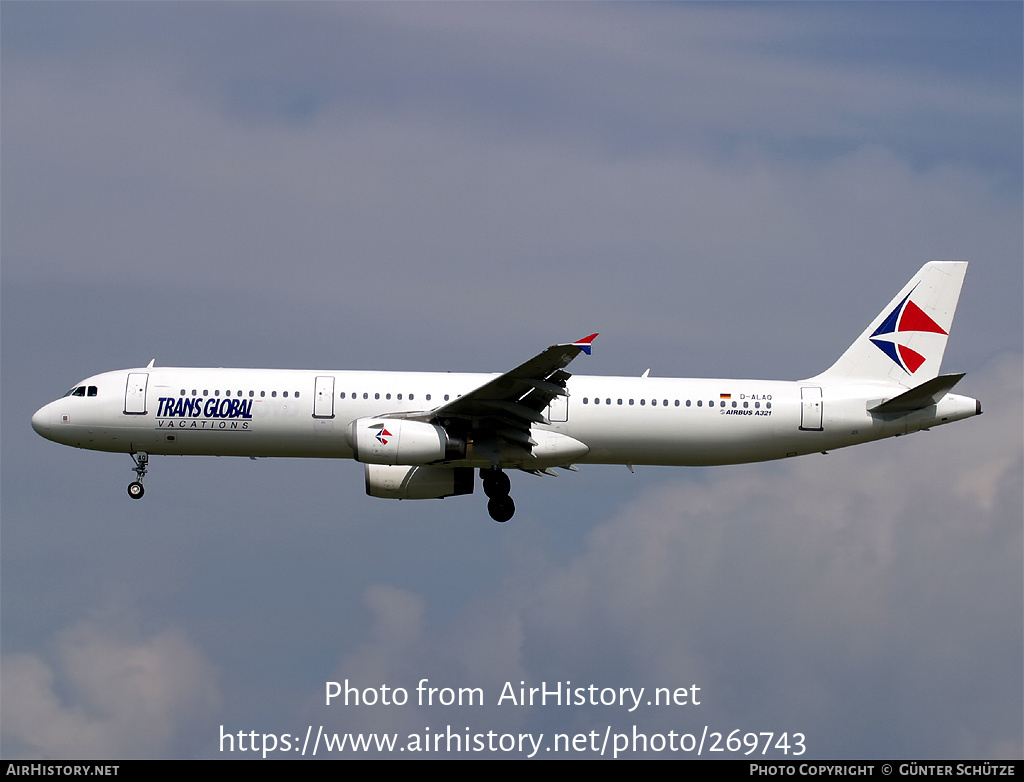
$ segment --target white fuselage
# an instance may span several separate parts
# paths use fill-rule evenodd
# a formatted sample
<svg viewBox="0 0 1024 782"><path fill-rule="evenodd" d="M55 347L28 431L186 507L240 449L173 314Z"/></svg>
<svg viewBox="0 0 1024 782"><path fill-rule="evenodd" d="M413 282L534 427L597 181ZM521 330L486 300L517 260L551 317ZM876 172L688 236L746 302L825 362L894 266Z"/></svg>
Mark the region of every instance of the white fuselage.
<svg viewBox="0 0 1024 782"><path fill-rule="evenodd" d="M477 468L492 519L506 522L515 514L507 468L543 474L579 463L674 465L717 465L764 461L828 450L913 432L982 413L978 401L949 393L964 374L938 374L967 266L962 260L927 262L826 372L804 381L598 377L571 374L566 368L581 353L590 354L596 332L574 342L554 344L503 374L207 369L148 367L94 375L35 413L31 425L42 437L75 447L132 454L137 480L128 485L128 496L140 500L150 455L197 455L352 458L363 463L367 495L395 499L434 499L473 493Z"/></svg>
<svg viewBox="0 0 1024 782"><path fill-rule="evenodd" d="M69 394L41 408L32 418L33 427L46 438L75 447L113 452L182 455L353 458L353 451L345 434L355 419L423 413L470 392L497 376L484 374L145 367L99 374L81 382L82 395ZM818 452L920 430L980 413L976 400L948 393L930 407L903 414L872 414L869 409L894 393L883 385L784 381L573 376L567 382L568 397L559 397L545 410L548 423L535 424L533 456L528 462L503 462L501 467L542 467L576 463L707 465L754 462ZM464 458L450 465L492 467L491 456L475 452L472 438ZM568 458L558 450L563 439L544 434L551 431L586 445Z"/></svg>

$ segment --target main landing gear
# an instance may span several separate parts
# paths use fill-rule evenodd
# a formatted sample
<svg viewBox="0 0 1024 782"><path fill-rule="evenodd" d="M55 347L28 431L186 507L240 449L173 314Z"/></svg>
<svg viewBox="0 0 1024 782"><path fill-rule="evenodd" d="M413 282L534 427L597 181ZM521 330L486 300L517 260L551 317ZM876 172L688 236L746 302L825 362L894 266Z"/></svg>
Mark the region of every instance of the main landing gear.
<svg viewBox="0 0 1024 782"><path fill-rule="evenodd" d="M510 485L510 478L500 469L492 468L480 470L485 495L489 498L488 505L488 512L492 519L501 523L509 521L515 513L515 503L509 495Z"/></svg>
<svg viewBox="0 0 1024 782"><path fill-rule="evenodd" d="M127 488L128 495L133 499L141 499L144 494L144 487L142 481L147 473L148 461L148 453L140 451L135 453L130 454L135 464L133 470L139 479L129 484Z"/></svg>

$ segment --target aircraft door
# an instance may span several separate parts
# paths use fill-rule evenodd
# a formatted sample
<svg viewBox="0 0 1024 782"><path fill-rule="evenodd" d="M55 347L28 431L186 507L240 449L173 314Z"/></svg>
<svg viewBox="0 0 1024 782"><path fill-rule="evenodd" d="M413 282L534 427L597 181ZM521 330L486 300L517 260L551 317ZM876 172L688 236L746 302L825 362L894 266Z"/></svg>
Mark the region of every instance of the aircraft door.
<svg viewBox="0 0 1024 782"><path fill-rule="evenodd" d="M822 392L820 387L803 387L801 391L801 419L800 430L811 431L822 431L823 412L822 401Z"/></svg>
<svg viewBox="0 0 1024 782"><path fill-rule="evenodd" d="M146 395L148 383L148 373L129 373L127 378L124 413L131 415L141 415L146 414Z"/></svg>
<svg viewBox="0 0 1024 782"><path fill-rule="evenodd" d="M332 376L317 376L315 382L314 403L313 414L313 418L329 419L334 417L334 392L335 378Z"/></svg>
<svg viewBox="0 0 1024 782"><path fill-rule="evenodd" d="M568 400L568 396L557 396L551 402L548 407L547 412L548 421L552 423L558 423L567 422L568 412L567 406Z"/></svg>

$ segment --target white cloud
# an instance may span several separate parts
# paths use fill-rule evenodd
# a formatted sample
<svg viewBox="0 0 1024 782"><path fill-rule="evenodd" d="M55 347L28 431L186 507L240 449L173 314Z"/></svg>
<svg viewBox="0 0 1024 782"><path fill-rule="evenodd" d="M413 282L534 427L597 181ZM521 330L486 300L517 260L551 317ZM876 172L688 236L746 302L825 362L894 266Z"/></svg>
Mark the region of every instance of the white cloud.
<svg viewBox="0 0 1024 782"><path fill-rule="evenodd" d="M31 653L4 656L2 670L4 733L9 755L45 759L78 758L145 758L166 756L193 720L207 718L221 705L215 675L201 651L179 631L171 628L145 639L124 640L93 621L84 621L58 635L54 665Z"/></svg>

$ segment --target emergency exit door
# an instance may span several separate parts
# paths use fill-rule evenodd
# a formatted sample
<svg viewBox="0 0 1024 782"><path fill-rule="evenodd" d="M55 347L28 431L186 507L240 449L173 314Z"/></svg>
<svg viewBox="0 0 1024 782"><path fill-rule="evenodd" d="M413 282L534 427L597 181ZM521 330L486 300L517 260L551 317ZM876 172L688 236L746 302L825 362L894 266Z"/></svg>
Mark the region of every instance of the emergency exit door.
<svg viewBox="0 0 1024 782"><path fill-rule="evenodd" d="M332 376L317 376L315 382L314 401L313 418L329 419L334 417L334 390L335 378Z"/></svg>

